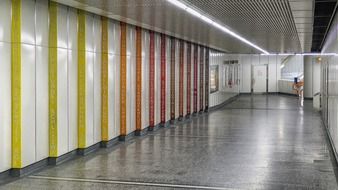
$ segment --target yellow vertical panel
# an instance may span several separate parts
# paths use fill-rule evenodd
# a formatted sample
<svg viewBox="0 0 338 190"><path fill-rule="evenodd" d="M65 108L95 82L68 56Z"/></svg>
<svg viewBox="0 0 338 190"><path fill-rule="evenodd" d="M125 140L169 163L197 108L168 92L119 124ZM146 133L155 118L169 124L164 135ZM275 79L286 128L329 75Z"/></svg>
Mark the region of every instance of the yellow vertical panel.
<svg viewBox="0 0 338 190"><path fill-rule="evenodd" d="M58 101L57 94L57 59L58 61L57 54L57 4L53 2L50 2L49 9L49 157L58 157L58 137L57 114L57 99Z"/></svg>
<svg viewBox="0 0 338 190"><path fill-rule="evenodd" d="M102 113L101 132L102 140L104 141L108 141L108 102L108 52L108 20L105 16L101 18L102 22L102 59L101 74L102 72L101 78L102 76L101 83L102 86L101 91L102 100L101 115Z"/></svg>
<svg viewBox="0 0 338 190"><path fill-rule="evenodd" d="M140 131L142 129L141 124L141 116L142 118L141 112L141 108L142 88L142 38L142 29L139 27L137 27L136 30L136 130Z"/></svg>
<svg viewBox="0 0 338 190"><path fill-rule="evenodd" d="M79 10L78 13L78 144L79 148L86 148L86 47L85 49L86 41L86 15L84 11Z"/></svg>
<svg viewBox="0 0 338 190"><path fill-rule="evenodd" d="M127 65L126 60L127 62L126 51L126 24L121 22L121 42L120 46L121 50L120 64L120 134L121 136L125 136L126 134L126 70Z"/></svg>
<svg viewBox="0 0 338 190"><path fill-rule="evenodd" d="M12 98L12 168L22 168L22 159L21 150L22 146L21 143L22 139L21 132L21 0L12 0L12 12L11 35L11 40L12 44L11 49L11 70L12 74L11 81L12 90L11 88Z"/></svg>

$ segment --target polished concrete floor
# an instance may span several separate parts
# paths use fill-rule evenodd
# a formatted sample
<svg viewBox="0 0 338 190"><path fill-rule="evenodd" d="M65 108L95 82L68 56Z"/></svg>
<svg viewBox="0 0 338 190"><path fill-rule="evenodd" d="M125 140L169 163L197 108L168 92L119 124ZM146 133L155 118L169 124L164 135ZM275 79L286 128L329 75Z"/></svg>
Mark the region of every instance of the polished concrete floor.
<svg viewBox="0 0 338 190"><path fill-rule="evenodd" d="M330 151L319 115L316 111L312 110L312 101L305 101L302 107L296 97L271 95L242 95L235 101L220 109L201 116L191 121L157 131L150 135L138 138L110 149L101 149L93 154L70 161L56 167L51 167L27 177L2 186L0 189L103 189L228 189L311 189L317 190L326 189L332 190L337 188L335 173L336 167L330 156Z"/></svg>

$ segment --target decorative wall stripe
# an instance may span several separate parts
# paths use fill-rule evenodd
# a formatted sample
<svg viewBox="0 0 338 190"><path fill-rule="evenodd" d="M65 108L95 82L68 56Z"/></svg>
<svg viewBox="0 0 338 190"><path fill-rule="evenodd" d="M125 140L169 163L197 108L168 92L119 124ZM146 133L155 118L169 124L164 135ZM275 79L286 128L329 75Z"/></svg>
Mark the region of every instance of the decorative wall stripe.
<svg viewBox="0 0 338 190"><path fill-rule="evenodd" d="M56 2L50 2L49 7L49 58L48 56L49 62L49 68L48 66L49 72L49 157L58 157L58 128L57 117L58 119L57 110L57 105L58 99L57 92L57 73L58 67L57 63L58 59L57 54L57 11L58 7Z"/></svg>
<svg viewBox="0 0 338 190"><path fill-rule="evenodd" d="M141 109L142 111L142 30L140 27L136 27L136 129L137 131L141 131L142 127L141 128L142 123L140 122L142 122L141 117L142 119Z"/></svg>
<svg viewBox="0 0 338 190"><path fill-rule="evenodd" d="M108 83L108 19L105 17L101 17L102 36L102 40L101 45L102 45L101 72L101 107L101 135L102 141L109 141L108 130L109 105L108 96L108 92L109 88Z"/></svg>
<svg viewBox="0 0 338 190"><path fill-rule="evenodd" d="M121 53L120 62L120 108L120 135L125 137L126 133L126 114L127 110L126 105L126 86L127 72L126 74L127 68L127 41L127 27L126 23L121 22L120 24L121 32L120 49Z"/></svg>
<svg viewBox="0 0 338 190"><path fill-rule="evenodd" d="M187 105L186 103L187 107L187 115L190 115L191 113L191 45L192 44L188 43L187 48Z"/></svg>
<svg viewBox="0 0 338 190"><path fill-rule="evenodd" d="M78 144L79 148L86 148L86 14L83 10L78 10Z"/></svg>
<svg viewBox="0 0 338 190"><path fill-rule="evenodd" d="M166 35L162 34L161 35L161 122L162 124L166 122L165 116L166 114Z"/></svg>
<svg viewBox="0 0 338 190"><path fill-rule="evenodd" d="M205 63L205 111L207 111L209 107L209 48L206 48Z"/></svg>
<svg viewBox="0 0 338 190"><path fill-rule="evenodd" d="M150 31L150 49L149 72L149 125L150 127L154 127L154 110L155 104L154 106L155 100L155 92L154 87L155 73L155 46L155 35L153 31Z"/></svg>
<svg viewBox="0 0 338 190"><path fill-rule="evenodd" d="M194 84L193 88L194 88L193 94L194 92L193 97L193 109L194 113L197 113L197 99L198 97L197 98L198 93L197 95L198 86L197 82L198 78L197 79L198 71L198 67L197 63L198 59L197 61L198 55L198 46L196 45L194 45L194 63L193 61L194 69L194 75L193 86Z"/></svg>
<svg viewBox="0 0 338 190"><path fill-rule="evenodd" d="M204 48L202 47L200 47L200 84L199 82L200 86L200 97L199 95L200 101L200 105L199 103L200 107L200 111L203 111L204 107L203 103L204 95Z"/></svg>
<svg viewBox="0 0 338 190"><path fill-rule="evenodd" d="M175 39L173 38L171 38L171 56L170 73L170 104L171 120L175 120L175 45L176 47Z"/></svg>
<svg viewBox="0 0 338 190"><path fill-rule="evenodd" d="M180 43L179 58L179 117L183 117L183 93L184 83L183 85L184 79L184 43L181 39Z"/></svg>
<svg viewBox="0 0 338 190"><path fill-rule="evenodd" d="M11 88L12 98L12 168L22 168L22 155L21 150L22 146L21 125L21 0L12 0L12 7L11 40L12 44L11 49L11 71L12 73L11 82L12 90Z"/></svg>

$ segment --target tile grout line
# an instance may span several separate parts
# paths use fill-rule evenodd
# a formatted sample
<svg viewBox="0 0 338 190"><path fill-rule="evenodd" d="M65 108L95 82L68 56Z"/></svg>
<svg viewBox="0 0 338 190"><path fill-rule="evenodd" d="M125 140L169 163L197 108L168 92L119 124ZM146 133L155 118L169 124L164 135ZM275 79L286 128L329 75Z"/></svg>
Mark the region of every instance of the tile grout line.
<svg viewBox="0 0 338 190"><path fill-rule="evenodd" d="M110 180L90 179L78 178L58 177L38 176L28 176L28 178L37 179L51 180L58 181L63 181L78 182L82 182L101 183L109 184L128 185L138 185L143 186L162 187L174 188L191 189L199 189L218 190L234 190L233 188L217 187L208 186L190 185L169 184L165 183L142 182L125 181L115 180Z"/></svg>

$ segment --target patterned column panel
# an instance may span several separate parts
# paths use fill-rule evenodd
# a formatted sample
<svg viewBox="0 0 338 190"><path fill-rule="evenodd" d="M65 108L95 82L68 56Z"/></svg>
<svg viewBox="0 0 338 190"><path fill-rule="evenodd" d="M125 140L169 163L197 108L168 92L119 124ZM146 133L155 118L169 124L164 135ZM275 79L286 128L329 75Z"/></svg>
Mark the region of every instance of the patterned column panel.
<svg viewBox="0 0 338 190"><path fill-rule="evenodd" d="M11 70L12 76L12 90L11 88L12 96L12 168L21 168L22 164L22 154L21 150L22 146L21 121L21 43L21 0L12 0L12 15L11 40L12 44L11 51L11 60L12 66Z"/></svg>
<svg viewBox="0 0 338 190"><path fill-rule="evenodd" d="M198 90L198 46L196 45L194 45L194 52L193 69L194 67L193 71L194 73L193 86L193 112L196 113L197 113Z"/></svg>
<svg viewBox="0 0 338 190"><path fill-rule="evenodd" d="M125 136L126 134L126 114L127 110L126 101L126 93L127 66L127 53L126 49L127 41L127 28L126 23L121 22L120 24L121 36L120 46L121 50L120 54L120 136Z"/></svg>
<svg viewBox="0 0 338 190"><path fill-rule="evenodd" d="M142 111L141 113L142 107L142 29L139 27L137 27L136 30L136 129L137 131L141 131L142 129Z"/></svg>
<svg viewBox="0 0 338 190"><path fill-rule="evenodd" d="M205 111L207 111L209 107L209 48L206 49L205 62Z"/></svg>
<svg viewBox="0 0 338 190"><path fill-rule="evenodd" d="M180 43L179 58L179 117L183 117L183 97L184 83L183 85L184 79L184 43L181 39Z"/></svg>
<svg viewBox="0 0 338 190"><path fill-rule="evenodd" d="M84 11L78 10L78 144L79 148L86 148L86 42L86 14Z"/></svg>
<svg viewBox="0 0 338 190"><path fill-rule="evenodd" d="M192 44L188 43L187 48L187 115L190 115L191 113L191 45Z"/></svg>
<svg viewBox="0 0 338 190"><path fill-rule="evenodd" d="M166 114L166 37L163 33L161 36L161 122L162 124L166 122L165 116Z"/></svg>
<svg viewBox="0 0 338 190"><path fill-rule="evenodd" d="M102 141L108 141L109 137L108 132L108 122L109 110L108 91L109 93L108 84L108 20L106 17L102 17L101 20L102 26L101 24L102 30L102 44L101 42L102 48L101 59L102 63L101 70L101 86L102 84L101 91L102 100L101 109L101 133Z"/></svg>
<svg viewBox="0 0 338 190"><path fill-rule="evenodd" d="M153 31L150 31L150 53L149 58L150 56L149 65L149 125L150 127L154 127L155 117L154 113L155 107L155 90L154 92L155 84L155 43L155 35Z"/></svg>
<svg viewBox="0 0 338 190"><path fill-rule="evenodd" d="M52 1L49 5L49 59L49 115L49 157L58 157L58 137L57 110L58 96L57 87L57 72L58 68L57 61L58 63L57 52L57 39L58 41L57 34L57 4Z"/></svg>
<svg viewBox="0 0 338 190"><path fill-rule="evenodd" d="M204 97L204 48L202 47L200 47L200 84L199 82L200 86L200 97L199 95L200 101L200 105L199 103L200 107L200 111L203 111L204 107L203 103Z"/></svg>
<svg viewBox="0 0 338 190"><path fill-rule="evenodd" d="M170 73L170 104L171 120L175 120L175 48L176 44L175 43L175 39L173 38L171 38L171 56Z"/></svg>

